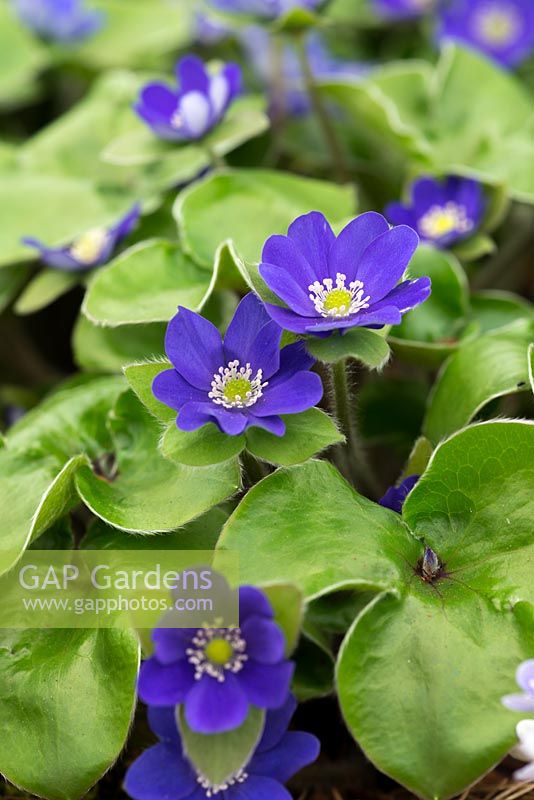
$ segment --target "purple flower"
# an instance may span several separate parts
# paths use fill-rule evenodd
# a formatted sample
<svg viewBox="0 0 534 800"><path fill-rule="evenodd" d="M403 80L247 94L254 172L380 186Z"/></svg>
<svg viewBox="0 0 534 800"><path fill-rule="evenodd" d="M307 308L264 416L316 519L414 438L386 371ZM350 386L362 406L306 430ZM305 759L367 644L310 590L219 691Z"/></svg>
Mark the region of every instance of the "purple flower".
<svg viewBox="0 0 534 800"><path fill-rule="evenodd" d="M197 140L203 137L223 119L229 106L241 89L241 70L237 64L227 64L214 74L210 74L206 69L203 61L195 56L189 55L180 60L176 66L176 73L179 89L174 89L160 82L147 84L142 90L134 109L142 120L147 124L158 137L172 141L184 141Z"/></svg>
<svg viewBox="0 0 534 800"><path fill-rule="evenodd" d="M270 237L265 244L259 269L262 277L271 290L287 304L288 308L266 303L268 314L281 326L296 333L318 334L360 326L377 328L399 324L403 314L426 300L430 293L430 278L404 281L398 285L418 245L418 236L410 227L402 226L391 229L384 217L374 212L364 213L347 225L337 238L323 214L312 212L295 220L289 228L287 236L277 235Z"/></svg>
<svg viewBox="0 0 534 800"><path fill-rule="evenodd" d="M212 7L222 11L233 13L241 13L270 19L274 19L282 15L295 8L299 8L313 10L322 4L325 0L211 0Z"/></svg>
<svg viewBox="0 0 534 800"><path fill-rule="evenodd" d="M433 10L437 0L373 0L375 8L378 13L391 19L407 19L420 16Z"/></svg>
<svg viewBox="0 0 534 800"><path fill-rule="evenodd" d="M528 765L514 772L514 779L518 781L525 781L534 782L534 720L521 720L516 727L516 731L519 743L512 751L512 755L518 759L530 762Z"/></svg>
<svg viewBox="0 0 534 800"><path fill-rule="evenodd" d="M130 234L137 224L140 214L140 207L136 204L129 212L114 225L108 228L102 227L92 229L81 235L66 247L48 247L39 240L31 237L24 238L23 243L38 250L42 261L50 267L66 271L80 271L103 265L110 259L118 244Z"/></svg>
<svg viewBox="0 0 534 800"><path fill-rule="evenodd" d="M12 0L15 10L23 24L43 39L66 43L71 43L80 41L92 35L102 27L104 20L102 12L86 7L83 0Z"/></svg>
<svg viewBox="0 0 534 800"><path fill-rule="evenodd" d="M530 659L522 663L518 668L516 674L516 680L519 687L523 690L522 694L516 694L508 695L503 698L503 704L508 708L515 711L530 713L534 713L534 659Z"/></svg>
<svg viewBox="0 0 534 800"><path fill-rule="evenodd" d="M195 18L196 22L196 40L200 43L206 45L211 45L216 44L223 40L229 35L230 31L228 25L221 21L213 18L201 12L196 12Z"/></svg>
<svg viewBox="0 0 534 800"><path fill-rule="evenodd" d="M443 42L451 39L467 45L485 54L504 67L510 68L524 61L534 51L534 3L530 0L452 0L444 4L439 14L438 41Z"/></svg>
<svg viewBox="0 0 534 800"><path fill-rule="evenodd" d="M284 658L285 642L283 632L273 620L272 608L264 593L252 587L241 587L239 594L240 612L240 628L165 629L156 629L153 633L155 655L143 663L139 678L139 695L146 704L156 706L175 706L183 703L187 722L191 729L200 733L209 734L231 730L241 725L247 716L250 705L268 709L279 709L287 699L294 664Z"/></svg>
<svg viewBox="0 0 534 800"><path fill-rule="evenodd" d="M176 722L173 708L149 708L148 717L149 725L161 741L143 753L129 768L125 778L124 789L133 800L203 800L214 797L220 797L225 800L291 800L291 795L282 785L304 767L317 759L319 752L319 742L315 736L304 732L287 732L287 727L296 707L295 700L290 696L279 710L267 712L263 735L249 763L222 786L214 786L207 778L196 771L185 755Z"/></svg>
<svg viewBox="0 0 534 800"><path fill-rule="evenodd" d="M282 329L268 317L263 304L251 292L240 303L229 326L223 343L220 333L212 323L182 306L168 325L165 342L166 353L175 368L161 372L153 382L153 392L157 399L178 411L177 425L181 430L194 431L209 422L215 423L227 435L238 435L251 426L261 427L278 436L285 434L285 424L279 415L299 413L312 407L320 401L323 391L320 376L309 371L314 361L307 353L302 341L280 349Z"/></svg>
<svg viewBox="0 0 534 800"><path fill-rule="evenodd" d="M421 239L439 248L446 248L463 239L472 235L480 227L485 211L485 200L482 188L478 182L471 179L449 176L443 182L430 177L424 177L417 180L411 186L411 204L391 203L386 207L385 214L391 223L409 225L417 231Z"/></svg>
<svg viewBox="0 0 534 800"><path fill-rule="evenodd" d="M390 487L382 498L380 499L379 504L384 507L388 508L400 514L405 500L408 495L419 479L420 475L411 475L403 480L398 486Z"/></svg>

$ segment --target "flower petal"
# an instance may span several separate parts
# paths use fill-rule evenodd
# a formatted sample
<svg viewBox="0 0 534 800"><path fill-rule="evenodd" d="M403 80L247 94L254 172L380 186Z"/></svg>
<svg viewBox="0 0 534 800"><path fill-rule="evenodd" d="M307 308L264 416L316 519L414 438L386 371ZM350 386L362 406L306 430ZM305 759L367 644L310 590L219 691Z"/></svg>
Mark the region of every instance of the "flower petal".
<svg viewBox="0 0 534 800"><path fill-rule="evenodd" d="M414 182L412 188L412 199L416 215L421 217L432 205L442 205L446 200L441 184L437 182L434 178L428 177L423 177Z"/></svg>
<svg viewBox="0 0 534 800"><path fill-rule="evenodd" d="M186 650L189 645L191 637L191 631L187 630L167 628L156 628L152 633L152 637L155 647L155 655L159 664L171 664L186 657Z"/></svg>
<svg viewBox="0 0 534 800"><path fill-rule="evenodd" d="M178 112L182 119L184 129L191 138L198 138L202 136L207 132L211 125L211 107L208 98L203 94L197 91L189 91L181 97Z"/></svg>
<svg viewBox="0 0 534 800"><path fill-rule="evenodd" d="M198 57L194 55L188 55L179 60L176 66L176 76L181 92L184 93L191 91L197 91L206 95L209 91L210 78L203 61Z"/></svg>
<svg viewBox="0 0 534 800"><path fill-rule="evenodd" d="M311 326L307 329L308 333L312 334L341 329L356 327L382 327L386 325L395 325L400 324L402 318L399 310L396 306L388 305L375 312L372 307L369 311L363 311L344 319L332 320L325 321Z"/></svg>
<svg viewBox="0 0 534 800"><path fill-rule="evenodd" d="M269 303L265 303L265 307L269 315L276 322L284 329L293 332L302 334L306 332L310 326L315 324L323 318L316 316L303 316L294 312L290 309L279 306Z"/></svg>
<svg viewBox="0 0 534 800"><path fill-rule="evenodd" d="M135 228L139 220L141 213L141 208L140 204L136 203L117 223L110 228L110 236L113 240L113 250L116 245L130 234Z"/></svg>
<svg viewBox="0 0 534 800"><path fill-rule="evenodd" d="M254 415L259 417L273 415L298 413L309 409L318 404L323 396L323 388L321 378L315 373L307 371L301 371L290 376L287 380L277 382L272 386L267 386L262 397L257 402L254 407Z"/></svg>
<svg viewBox="0 0 534 800"><path fill-rule="evenodd" d="M312 268L315 275L320 281L329 275L329 253L335 241L335 236L327 219L321 212L313 211L296 219L290 226L288 230L288 236L295 244Z"/></svg>
<svg viewBox="0 0 534 800"><path fill-rule="evenodd" d="M278 416L257 417L252 413L248 413L248 427L259 427L281 438L286 432L286 425L282 419Z"/></svg>
<svg viewBox="0 0 534 800"><path fill-rule="evenodd" d="M528 713L534 713L534 697L526 694L521 694L517 693L504 696L502 699L502 703L509 709L513 711Z"/></svg>
<svg viewBox="0 0 534 800"><path fill-rule="evenodd" d="M279 708L284 704L287 698L294 669L294 663L287 661L277 664L263 664L253 661L248 661L241 672L237 674L237 679L247 695L248 702L261 708Z"/></svg>
<svg viewBox="0 0 534 800"><path fill-rule="evenodd" d="M181 430L188 431L196 430L209 422L215 422L223 433L230 435L240 435L246 429L248 420L246 416L237 410L229 410L210 401L206 402L189 402L184 405L180 411L177 421L177 425Z"/></svg>
<svg viewBox="0 0 534 800"><path fill-rule="evenodd" d="M31 237L25 237L22 241L25 245L36 248L39 252L42 261L49 266L66 271L70 271L87 270L88 264L82 264L70 255L68 247L51 248L46 246L38 239Z"/></svg>
<svg viewBox="0 0 534 800"><path fill-rule="evenodd" d="M254 293L249 293L240 302L230 323L224 339L223 345L226 363L236 359L243 365L250 363L254 372L261 368L263 372L264 379L268 379L278 370L280 361L280 343L282 335L282 330L268 315L263 304Z"/></svg>
<svg viewBox="0 0 534 800"><path fill-rule="evenodd" d="M141 104L156 114L163 119L168 120L176 110L178 105L178 95L168 86L160 82L156 82L145 85L141 91L140 98Z"/></svg>
<svg viewBox="0 0 534 800"><path fill-rule="evenodd" d="M226 672L224 682L220 682L216 679L208 676L200 679L189 693L185 701L185 719L193 731L204 734L210 734L219 733L235 729L243 723L247 715L249 705L246 694L233 674Z"/></svg>
<svg viewBox="0 0 534 800"><path fill-rule="evenodd" d="M402 225L387 231L373 240L365 250L360 260L354 277L364 283L364 295L370 295L372 305L385 296L401 279L419 243L419 238L417 234L412 228Z"/></svg>
<svg viewBox="0 0 534 800"><path fill-rule="evenodd" d="M292 310L300 315L306 316L316 314L313 302L309 296L308 286L312 284L299 284L293 275L286 269L274 264L262 262L259 267L259 271L261 276L267 285L275 295L285 302Z"/></svg>
<svg viewBox="0 0 534 800"><path fill-rule="evenodd" d="M526 693L531 695L534 700L534 659L528 659L519 666L516 673L516 680L518 684Z"/></svg>
<svg viewBox="0 0 534 800"><path fill-rule="evenodd" d="M201 402L206 400L206 391L202 391L192 386L174 369L170 369L163 371L156 376L152 384L152 391L156 399L173 409L179 411L184 404L191 401Z"/></svg>
<svg viewBox="0 0 534 800"><path fill-rule="evenodd" d="M247 646L247 654L251 659L268 664L274 664L279 662L283 659L285 650L285 637L280 627L274 622L259 616L250 616L241 626L242 633Z"/></svg>
<svg viewBox="0 0 534 800"><path fill-rule="evenodd" d="M168 666L161 664L153 657L142 663L138 683L138 692L141 699L149 705L160 706L173 706L182 702L193 685L194 681L194 672L188 661L180 661Z"/></svg>
<svg viewBox="0 0 534 800"><path fill-rule="evenodd" d="M402 315L427 300L431 293L431 280L427 277L422 277L417 279L405 281L398 285L381 300L377 303L372 305L369 311L374 313L387 306L396 306Z"/></svg>
<svg viewBox="0 0 534 800"><path fill-rule="evenodd" d="M268 619L272 619L274 615L272 607L266 595L258 589L252 586L242 586L239 590L239 615L241 627L250 616L256 616L260 615Z"/></svg>
<svg viewBox="0 0 534 800"><path fill-rule="evenodd" d="M280 708L267 711L263 735L255 752L260 753L269 750L279 743L285 734L297 707L297 703L295 697L290 694L284 704Z"/></svg>
<svg viewBox="0 0 534 800"><path fill-rule="evenodd" d="M309 733L301 732L288 732L276 746L270 750L255 755L251 761L248 769L250 774L266 775L284 783L303 768L317 759L320 751L320 744L318 739Z"/></svg>
<svg viewBox="0 0 534 800"><path fill-rule="evenodd" d="M277 266L285 270L302 289L307 294L308 286L318 279L322 280L325 276L322 272L321 264L311 264L291 237L280 235L272 235L266 242L263 248L261 262ZM262 273L260 264L260 275Z"/></svg>
<svg viewBox="0 0 534 800"><path fill-rule="evenodd" d="M289 792L283 785L269 777L262 777L250 775L248 779L243 783L232 787L232 800L292 800L292 796Z"/></svg>
<svg viewBox="0 0 534 800"><path fill-rule="evenodd" d="M329 276L335 280L337 273L345 274L349 283L355 276L359 276L360 262L367 248L377 239L390 230L388 222L382 215L375 212L368 212L361 215L349 223L340 233L330 251L329 268ZM365 293L369 294L370 290L365 283Z"/></svg>
<svg viewBox="0 0 534 800"><path fill-rule="evenodd" d="M179 313L173 317L168 326L165 338L165 348L168 356L176 369L185 380L198 389L210 390L212 380L215 374L224 363L224 356L221 337L216 327L206 319L184 307L179 307Z"/></svg>
<svg viewBox="0 0 534 800"><path fill-rule="evenodd" d="M192 793L196 785L196 779L193 771L181 754L177 747L166 743L160 743L148 749L131 765L126 774L124 784L125 791L134 800L181 800Z"/></svg>
<svg viewBox="0 0 534 800"><path fill-rule="evenodd" d="M147 710L148 721L151 729L162 741L177 742L181 749L181 742L176 720L176 706L159 707L155 706L149 706Z"/></svg>
<svg viewBox="0 0 534 800"><path fill-rule="evenodd" d="M391 223L396 226L401 225L407 225L417 231L418 222L417 217L413 209L410 207L397 202L392 202L385 207L385 215L389 221Z"/></svg>

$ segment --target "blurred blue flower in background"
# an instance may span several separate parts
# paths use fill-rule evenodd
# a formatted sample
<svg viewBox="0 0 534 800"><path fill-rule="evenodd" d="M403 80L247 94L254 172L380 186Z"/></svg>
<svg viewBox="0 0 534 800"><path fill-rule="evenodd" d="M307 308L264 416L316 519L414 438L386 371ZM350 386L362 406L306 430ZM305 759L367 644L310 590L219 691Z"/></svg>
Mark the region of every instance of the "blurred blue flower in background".
<svg viewBox="0 0 534 800"><path fill-rule="evenodd" d="M200 139L216 126L224 117L231 103L241 90L241 68L235 64L227 64L214 74L208 72L203 61L196 56L190 55L181 59L176 66L178 89L171 88L166 84L159 82L150 83L144 86L134 109L139 116L152 130L160 138L173 141L187 141Z"/></svg>
<svg viewBox="0 0 534 800"><path fill-rule="evenodd" d="M74 43L89 37L98 31L104 23L105 15L100 11L86 7L84 0L12 0L15 10L23 24L43 39L65 43Z"/></svg>
<svg viewBox="0 0 534 800"><path fill-rule="evenodd" d="M385 210L385 216L395 225L408 225L418 232L421 239L441 249L449 247L457 242L473 235L480 226L484 216L486 203L481 184L475 180L453 176L448 176L444 181L430 177L422 177L413 182L410 188L410 204L390 203Z"/></svg>
<svg viewBox="0 0 534 800"><path fill-rule="evenodd" d="M23 238L23 243L38 250L42 261L48 266L65 271L81 271L103 265L108 262L119 244L130 234L137 224L140 214L140 207L136 204L114 225L110 227L104 226L92 229L81 235L68 245L60 247L49 247L36 238L30 237Z"/></svg>
<svg viewBox="0 0 534 800"><path fill-rule="evenodd" d="M429 12L433 11L436 5L436 0L373 0L374 7L377 13L392 19L407 19L417 17Z"/></svg>
<svg viewBox="0 0 534 800"><path fill-rule="evenodd" d="M440 42L451 40L457 41L485 54L501 65L508 68L516 66L534 52L534 0L452 0L440 7L438 37Z"/></svg>

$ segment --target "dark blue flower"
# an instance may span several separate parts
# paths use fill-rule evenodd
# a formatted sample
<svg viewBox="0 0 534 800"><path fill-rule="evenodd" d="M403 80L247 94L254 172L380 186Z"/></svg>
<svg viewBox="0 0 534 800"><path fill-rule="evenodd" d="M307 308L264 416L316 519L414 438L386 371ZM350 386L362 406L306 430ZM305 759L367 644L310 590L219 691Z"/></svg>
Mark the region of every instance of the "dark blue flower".
<svg viewBox="0 0 534 800"><path fill-rule="evenodd" d="M408 495L416 484L419 479L420 475L411 475L404 479L398 486L390 487L378 503L382 506L388 508L400 514L405 501Z"/></svg>
<svg viewBox="0 0 534 800"><path fill-rule="evenodd" d="M128 236L137 224L140 214L140 207L136 204L130 211L113 226L107 228L103 226L87 231L67 246L59 247L49 247L33 237L27 237L23 239L23 243L38 250L42 261L50 267L66 271L80 271L99 266L108 262L119 243Z"/></svg>
<svg viewBox="0 0 534 800"><path fill-rule="evenodd" d="M104 14L98 10L87 8L83 0L12 0L15 10L23 24L43 39L65 43L70 43L80 41L94 34L102 27L104 20Z"/></svg>
<svg viewBox="0 0 534 800"><path fill-rule="evenodd" d="M154 379L153 392L157 399L178 411L177 426L183 430L192 431L212 421L226 434L238 435L251 426L261 427L281 437L285 432L285 424L279 415L298 413L313 407L320 401L323 391L320 376L309 371L315 361L306 353L303 342L292 344L280 350L282 329L270 319L259 299L252 292L241 301L229 326L223 343L220 333L212 323L182 306L169 324L165 341L166 352L174 368L161 373Z"/></svg>
<svg viewBox="0 0 534 800"><path fill-rule="evenodd" d="M534 50L534 2L530 0L451 0L442 5L439 16L438 38L440 42L451 40L457 41L485 54L504 67L510 68L524 61Z"/></svg>
<svg viewBox="0 0 534 800"><path fill-rule="evenodd" d="M293 9L298 8L313 10L322 4L325 0L211 0L211 6L216 9L227 12L234 13L240 13L270 19L274 19L284 14Z"/></svg>
<svg viewBox="0 0 534 800"><path fill-rule="evenodd" d="M418 179L410 186L411 202L407 205L392 203L387 206L385 213L390 222L397 225L402 224L408 225L416 230L422 240L430 243L439 248L446 248L461 240L473 235L480 226L485 212L485 200L481 184L474 180L449 175L443 182L428 176Z"/></svg>
<svg viewBox="0 0 534 800"><path fill-rule="evenodd" d="M186 721L194 731L207 734L231 730L241 725L246 718L250 705L268 709L277 709L286 701L293 672L293 663L285 659L285 644L283 632L274 621L272 607L264 594L253 587L242 587L239 593L240 615L240 628L171 629L167 628L156 629L153 633L155 655L143 663L139 679L139 695L148 705L165 706L184 704Z"/></svg>
<svg viewBox="0 0 534 800"><path fill-rule="evenodd" d="M288 732L287 728L296 707L295 699L290 696L279 710L267 712L263 735L248 764L222 786L214 786L207 778L196 771L185 755L176 722L174 708L149 708L148 717L150 726L161 741L143 753L129 768L125 778L124 789L133 800L204 800L215 797L225 800L291 800L291 795L283 786L294 774L318 758L320 746L316 736L303 732Z"/></svg>
<svg viewBox="0 0 534 800"><path fill-rule="evenodd" d="M311 109L309 97L306 90L298 55L291 43L287 43L283 50L281 67L283 78L282 96L271 96L271 107L275 113L298 115L308 113ZM331 54L318 34L308 36L307 42L308 60L314 76L319 80L331 77L351 80L357 77L363 77L369 69L366 65L356 62L340 60ZM241 36L242 43L258 75L265 84L269 85L272 80L272 67L275 45L269 31L259 26L247 26Z"/></svg>
<svg viewBox="0 0 534 800"><path fill-rule="evenodd" d="M235 64L227 64L212 75L208 72L202 60L195 56L189 55L180 60L176 66L178 88L172 88L161 82L147 84L142 90L134 109L142 120L147 124L158 137L172 141L187 141L201 139L223 119L229 106L241 89L241 68Z"/></svg>
<svg viewBox="0 0 534 800"><path fill-rule="evenodd" d="M407 19L420 16L433 10L436 4L436 0L373 0L375 8L378 13L391 19Z"/></svg>
<svg viewBox="0 0 534 800"><path fill-rule="evenodd" d="M400 323L402 315L427 299L430 293L430 278L407 280L399 284L418 245L418 236L410 227L402 226L391 229L384 217L374 212L362 214L346 226L337 238L323 214L312 212L295 220L289 228L287 236L277 235L270 237L265 244L259 269L262 277L271 290L287 304L288 308L266 303L268 314L281 326L296 333L322 334L326 332L360 326L377 328Z"/></svg>

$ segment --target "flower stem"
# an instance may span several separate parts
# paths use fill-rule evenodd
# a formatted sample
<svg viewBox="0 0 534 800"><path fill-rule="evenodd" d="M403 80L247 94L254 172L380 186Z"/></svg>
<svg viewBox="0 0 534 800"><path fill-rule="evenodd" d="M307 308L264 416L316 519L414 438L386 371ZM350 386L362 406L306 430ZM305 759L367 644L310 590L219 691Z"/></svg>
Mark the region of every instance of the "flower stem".
<svg viewBox="0 0 534 800"><path fill-rule="evenodd" d="M335 402L335 413L343 433L346 438L346 444L339 448L340 457L338 465L343 474L357 486L363 489L376 499L380 496L380 487L358 438L355 423L355 417L351 399L351 394L349 385L346 360L340 360L333 365L333 378Z"/></svg>
<svg viewBox="0 0 534 800"><path fill-rule="evenodd" d="M305 84L313 109L323 133L326 143L330 151L339 181L343 183L350 181L350 172L346 160L344 150L330 116L328 109L325 105L311 66L308 54L306 34L299 34L294 38L296 50L298 55Z"/></svg>

